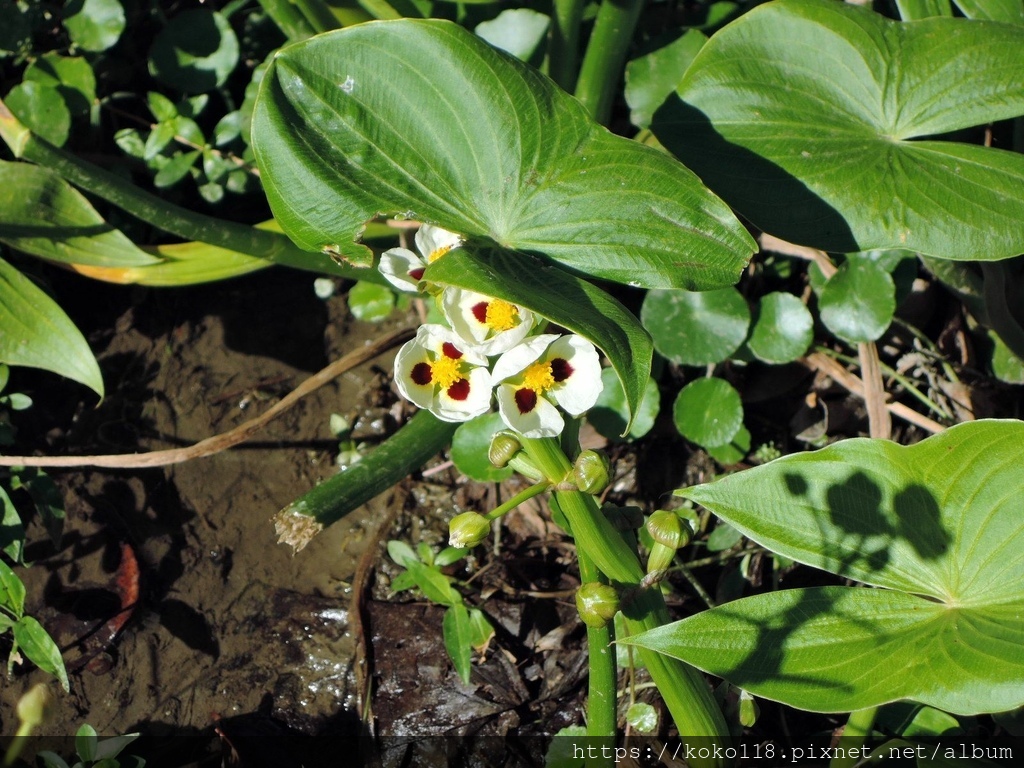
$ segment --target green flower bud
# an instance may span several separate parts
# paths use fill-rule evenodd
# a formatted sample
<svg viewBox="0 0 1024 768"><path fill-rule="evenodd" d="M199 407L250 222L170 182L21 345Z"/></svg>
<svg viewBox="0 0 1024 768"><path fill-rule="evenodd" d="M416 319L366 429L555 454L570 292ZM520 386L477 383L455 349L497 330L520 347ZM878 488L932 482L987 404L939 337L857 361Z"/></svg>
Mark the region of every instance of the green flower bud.
<svg viewBox="0 0 1024 768"><path fill-rule="evenodd" d="M739 703L739 719L741 724L745 727L749 728L754 726L759 716L760 712L758 704L752 695L745 690L740 692Z"/></svg>
<svg viewBox="0 0 1024 768"><path fill-rule="evenodd" d="M658 510L649 517L646 523L647 530L655 542L675 550L680 548L689 543L692 533L688 525L675 512L667 510Z"/></svg>
<svg viewBox="0 0 1024 768"><path fill-rule="evenodd" d="M474 511L467 511L456 516L449 522L449 530L450 534L449 545L456 548L465 549L474 547L481 543L488 536L492 523L484 516Z"/></svg>
<svg viewBox="0 0 1024 768"><path fill-rule="evenodd" d="M592 450L585 450L578 455L573 470L573 478L579 490L592 495L600 494L608 485L611 479L610 466L607 457L602 454Z"/></svg>
<svg viewBox="0 0 1024 768"><path fill-rule="evenodd" d="M576 605L581 618L588 627L601 628L611 621L619 608L619 597L614 587L598 582L587 582L576 591Z"/></svg>
<svg viewBox="0 0 1024 768"><path fill-rule="evenodd" d="M49 686L44 683L37 683L19 698L16 708L17 716L23 727L34 729L46 723L52 714L53 704L53 696Z"/></svg>
<svg viewBox="0 0 1024 768"><path fill-rule="evenodd" d="M522 446L519 440L513 432L506 430L496 432L492 437L488 453L488 458L491 464L500 468L506 467L514 456L522 450Z"/></svg>

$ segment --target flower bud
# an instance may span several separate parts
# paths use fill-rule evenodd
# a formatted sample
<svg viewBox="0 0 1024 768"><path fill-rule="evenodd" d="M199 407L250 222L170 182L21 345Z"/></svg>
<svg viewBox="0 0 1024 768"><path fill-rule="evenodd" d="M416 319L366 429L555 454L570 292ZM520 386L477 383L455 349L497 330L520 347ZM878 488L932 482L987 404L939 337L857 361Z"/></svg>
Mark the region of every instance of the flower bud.
<svg viewBox="0 0 1024 768"><path fill-rule="evenodd" d="M745 727L749 728L754 726L760 714L759 706L753 696L745 690L740 692L739 701L739 719L741 724Z"/></svg>
<svg viewBox="0 0 1024 768"><path fill-rule="evenodd" d="M34 729L47 722L51 717L53 706L53 696L49 686L44 683L37 683L19 698L16 708L17 716L23 726Z"/></svg>
<svg viewBox="0 0 1024 768"><path fill-rule="evenodd" d="M497 431L492 437L488 453L488 458L491 464L499 468L505 467L514 456L522 450L522 445L514 433L508 430Z"/></svg>
<svg viewBox="0 0 1024 768"><path fill-rule="evenodd" d="M485 516L473 511L467 511L456 516L449 522L449 530L450 534L449 545L456 548L465 549L474 547L481 543L489 535L491 523Z"/></svg>
<svg viewBox="0 0 1024 768"><path fill-rule="evenodd" d="M579 490L592 495L600 494L608 485L610 481L610 467L607 457L602 454L592 450L585 450L579 454L573 468L573 478Z"/></svg>
<svg viewBox="0 0 1024 768"><path fill-rule="evenodd" d="M581 618L588 627L595 628L603 627L612 620L619 607L619 600L618 595L614 587L598 582L587 582L576 591L576 605Z"/></svg>
<svg viewBox="0 0 1024 768"><path fill-rule="evenodd" d="M692 533L688 525L675 512L667 510L658 510L649 517L646 523L647 529L654 541L674 550L682 547L689 543Z"/></svg>

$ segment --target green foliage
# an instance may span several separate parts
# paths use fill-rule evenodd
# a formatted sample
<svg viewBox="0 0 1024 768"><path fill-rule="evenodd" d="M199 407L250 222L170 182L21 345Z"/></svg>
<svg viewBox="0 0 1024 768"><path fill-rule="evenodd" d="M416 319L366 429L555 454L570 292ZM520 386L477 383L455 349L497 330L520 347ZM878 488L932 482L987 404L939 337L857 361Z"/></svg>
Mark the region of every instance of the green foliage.
<svg viewBox="0 0 1024 768"><path fill-rule="evenodd" d="M417 586L428 600L447 607L443 619L443 635L446 649L461 680L468 685L470 677L473 651L483 652L494 633L494 629L479 608L467 608L459 591L455 589L453 578L442 572L441 568L455 563L465 555L466 550L447 547L435 556L429 547L422 545L418 554L406 543L392 540L387 545L389 556L406 570L392 581L392 590L397 592Z"/></svg>
<svg viewBox="0 0 1024 768"><path fill-rule="evenodd" d="M356 240L365 221L380 213L428 221L469 238L524 252L538 253L558 264L596 277L648 286L711 287L734 283L754 244L732 215L684 168L655 151L612 135L588 119L582 107L545 78L453 24L436 21L401 20L350 28L295 44L274 59L264 79L253 116L253 143L270 203L286 232L307 250L335 252L356 264L368 264L368 253ZM391 79L387 88L373 88L385 55ZM493 109L488 94L499 94L504 108ZM315 209L303 202L317 199Z"/></svg>
<svg viewBox="0 0 1024 768"><path fill-rule="evenodd" d="M1024 639L1019 616L1024 607L1024 561L1018 556L1024 541L1016 500L1024 489L1018 469L1024 424L1014 421L981 421L962 424L910 447L864 439L847 440L815 453L790 455L769 464L678 492L712 510L754 541L795 560L880 589L829 587L786 590L747 597L628 640L686 660L756 694L817 712L861 709L905 698L958 714L1004 711L1024 705L1024 665L1017 650Z"/></svg>
<svg viewBox="0 0 1024 768"><path fill-rule="evenodd" d="M666 358L681 365L707 365L723 361L739 348L746 337L750 321L750 311L742 295L733 287L713 291L695 292L679 290L655 290L648 293L641 310L641 321L653 338L656 350Z"/></svg>
<svg viewBox="0 0 1024 768"><path fill-rule="evenodd" d="M631 426L627 427L630 423L630 408L618 379L613 370L605 368L602 372L603 389L595 405L587 414L587 419L599 433L613 442L638 440L650 431L660 410L660 393L657 384L653 378L649 377Z"/></svg>
<svg viewBox="0 0 1024 768"><path fill-rule="evenodd" d="M4 331L0 336L0 361L9 365L19 365L40 368L65 376L86 385L102 397L104 392L102 376L97 363L85 339L56 303L5 260L0 259L0 328Z"/></svg>
<svg viewBox="0 0 1024 768"><path fill-rule="evenodd" d="M739 394L733 386L723 379L713 378L701 378L687 384L680 392L675 401L673 413L675 423L681 435L700 445L714 448L727 445L736 437L743 425L743 408Z"/></svg>
<svg viewBox="0 0 1024 768"><path fill-rule="evenodd" d="M125 12L120 0L65 0L63 23L74 43L84 50L92 52L104 51L112 47L118 41L126 26Z"/></svg>
<svg viewBox="0 0 1024 768"><path fill-rule="evenodd" d="M1015 63L1024 44L1024 27L948 18L932 18L910 23L893 22L867 9L823 0L780 0L752 10L719 32L702 48L677 90L656 116L652 127L658 139L728 202L758 226L786 240L841 253L887 247L909 248L941 258L983 260L1006 258L1024 252L1024 200L1014 192L1024 183L1024 157L1004 150L925 138L1024 114L1024 86Z"/></svg>
<svg viewBox="0 0 1024 768"><path fill-rule="evenodd" d="M793 361L805 354L813 339L813 315L799 298L789 293L774 292L762 296L758 304L747 346L751 353L758 359L766 363L777 364Z"/></svg>
<svg viewBox="0 0 1024 768"><path fill-rule="evenodd" d="M348 308L356 319L369 322L380 322L390 316L396 305L395 293L387 287L364 281L357 281L348 292Z"/></svg>
<svg viewBox="0 0 1024 768"><path fill-rule="evenodd" d="M889 327L895 311L895 287L891 276L883 267L870 260L851 256L840 266L835 274L828 279L821 291L819 307L822 321L835 335L850 343L869 342L877 340Z"/></svg>
<svg viewBox="0 0 1024 768"><path fill-rule="evenodd" d="M237 65L239 56L239 42L226 18L219 13L205 8L196 8L178 13L161 31L150 50L149 71L157 79L183 93L204 93L222 85Z"/></svg>
<svg viewBox="0 0 1024 768"><path fill-rule="evenodd" d="M79 728L75 736L76 753L79 759L70 768L144 768L146 761L140 757L129 755L122 755L123 750L140 736L139 732L100 740L96 731L92 726L86 724ZM48 751L42 751L36 757L44 768L69 768L68 764L58 754Z"/></svg>
<svg viewBox="0 0 1024 768"><path fill-rule="evenodd" d="M499 482L511 476L514 471L509 467L496 467L489 461L488 452L492 437L497 432L505 428L499 414L489 413L460 424L455 431L450 452L452 460L459 471L474 480L482 482Z"/></svg>

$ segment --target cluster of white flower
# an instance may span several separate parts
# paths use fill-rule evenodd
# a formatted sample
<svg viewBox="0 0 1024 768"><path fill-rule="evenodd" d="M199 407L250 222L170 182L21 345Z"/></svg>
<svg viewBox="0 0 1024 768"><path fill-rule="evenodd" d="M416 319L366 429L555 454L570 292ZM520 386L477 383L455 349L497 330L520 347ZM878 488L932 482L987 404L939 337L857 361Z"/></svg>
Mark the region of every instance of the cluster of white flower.
<svg viewBox="0 0 1024 768"><path fill-rule="evenodd" d="M565 423L556 405L575 417L593 406L602 389L600 359L594 345L578 335L532 334L538 318L522 306L462 289L446 288L440 294L439 305L448 325L427 324L420 327L415 338L402 347L397 356L395 368L396 383L403 396L446 422L462 422L488 412L496 389L499 413L507 426L526 437L552 437L561 433ZM379 269L394 287L406 292L418 292L426 266L463 243L461 237L425 223L416 233L415 243L422 256L404 248L393 248L382 254Z"/></svg>

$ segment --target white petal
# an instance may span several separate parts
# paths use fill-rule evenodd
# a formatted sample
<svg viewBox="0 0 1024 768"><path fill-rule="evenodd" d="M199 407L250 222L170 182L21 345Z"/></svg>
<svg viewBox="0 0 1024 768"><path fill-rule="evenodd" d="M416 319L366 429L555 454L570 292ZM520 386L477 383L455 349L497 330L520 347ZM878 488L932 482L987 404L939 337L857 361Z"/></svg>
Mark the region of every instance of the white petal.
<svg viewBox="0 0 1024 768"><path fill-rule="evenodd" d="M521 413L515 400L516 386L502 383L497 389L499 412L505 424L511 429L528 438L551 437L559 435L564 427L564 421L557 409L543 397L538 397L534 408L528 413Z"/></svg>
<svg viewBox="0 0 1024 768"><path fill-rule="evenodd" d="M463 241L462 237L437 226L424 223L415 234L415 243L423 258L429 264L432 260L430 255L438 253L442 254L461 245Z"/></svg>
<svg viewBox="0 0 1024 768"><path fill-rule="evenodd" d="M544 357L549 360L557 358L565 359L573 369L569 377L552 387L548 394L555 402L572 415L578 415L590 409L595 403L603 388L599 356L593 344L578 335L562 336L550 346Z"/></svg>
<svg viewBox="0 0 1024 768"><path fill-rule="evenodd" d="M519 374L540 358L546 349L555 339L559 338L558 334L541 334L527 339L503 354L497 361L492 371L492 376L495 382L500 382Z"/></svg>
<svg viewBox="0 0 1024 768"><path fill-rule="evenodd" d="M430 363L426 350L417 337L403 345L396 356L395 365L395 383L402 396L421 408L430 409L434 403L436 386L432 383L421 385L416 384L412 379L412 370L418 363Z"/></svg>
<svg viewBox="0 0 1024 768"><path fill-rule="evenodd" d="M513 328L498 332L485 322L481 322L474 313L474 307L497 300L489 296L471 291L448 287L444 292L441 303L442 311L454 331L471 345L474 350L485 356L491 356L504 353L522 341L532 329L534 322L534 314L519 305L515 305L518 316L518 322Z"/></svg>
<svg viewBox="0 0 1024 768"><path fill-rule="evenodd" d="M491 402L492 388L490 375L485 368L475 368L468 373L469 389L469 395L466 399L460 400L453 399L444 391L438 391L435 407L431 409L435 416L445 421L456 422L466 421L489 411Z"/></svg>
<svg viewBox="0 0 1024 768"><path fill-rule="evenodd" d="M462 355L462 359L469 364L479 366L486 366L488 361L485 357L472 349L466 342L450 329L438 324L427 324L419 327L416 339L426 348L438 355L443 354L443 345L448 343L454 346Z"/></svg>
<svg viewBox="0 0 1024 768"><path fill-rule="evenodd" d="M425 261L408 249L400 248L392 248L382 254L379 261L378 268L384 277L394 286L400 290L407 292L418 292L419 281L409 274L417 269L424 269L426 265Z"/></svg>

